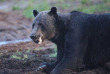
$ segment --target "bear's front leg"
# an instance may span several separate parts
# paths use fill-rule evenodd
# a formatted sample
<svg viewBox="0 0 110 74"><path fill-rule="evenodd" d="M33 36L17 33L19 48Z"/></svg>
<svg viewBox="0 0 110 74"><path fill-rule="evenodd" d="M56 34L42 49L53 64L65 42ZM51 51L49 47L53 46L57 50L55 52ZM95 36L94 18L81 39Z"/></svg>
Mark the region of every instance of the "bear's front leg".
<svg viewBox="0 0 110 74"><path fill-rule="evenodd" d="M85 30L83 28L79 28L79 25L78 27L77 25L78 28L74 29L73 29L68 32L67 33L65 37L65 42L64 53L64 57L63 58L56 66L51 72L51 74L61 74L64 70L65 69L72 69L74 71L80 71L78 70L84 66L83 63L84 54L85 54L87 48L88 38L88 37Z"/></svg>
<svg viewBox="0 0 110 74"><path fill-rule="evenodd" d="M50 74L50 73L60 61L63 57L64 53L64 46L60 45L57 45L57 61L52 63L48 63L46 62L42 63L36 71L41 70L42 70L42 72L49 74Z"/></svg>
<svg viewBox="0 0 110 74"><path fill-rule="evenodd" d="M50 74L66 74L62 72L66 71L64 70L67 69L72 69L74 71L79 71L82 66L83 68L83 58L78 58L74 57L74 59L72 54L71 56L67 56L62 59L51 72Z"/></svg>

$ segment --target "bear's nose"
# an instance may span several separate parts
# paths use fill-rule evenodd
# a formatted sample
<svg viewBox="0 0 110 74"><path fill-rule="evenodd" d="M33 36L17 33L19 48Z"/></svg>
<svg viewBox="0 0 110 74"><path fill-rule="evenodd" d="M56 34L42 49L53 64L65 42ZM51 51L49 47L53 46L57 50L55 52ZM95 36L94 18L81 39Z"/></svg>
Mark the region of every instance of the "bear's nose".
<svg viewBox="0 0 110 74"><path fill-rule="evenodd" d="M30 37L31 39L35 39L37 37L35 35L31 35Z"/></svg>

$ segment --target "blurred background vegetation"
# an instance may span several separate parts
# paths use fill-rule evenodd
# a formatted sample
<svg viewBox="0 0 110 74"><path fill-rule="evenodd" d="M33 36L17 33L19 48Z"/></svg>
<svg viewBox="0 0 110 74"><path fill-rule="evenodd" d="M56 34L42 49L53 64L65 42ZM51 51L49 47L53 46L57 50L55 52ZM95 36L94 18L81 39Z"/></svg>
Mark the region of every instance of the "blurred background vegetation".
<svg viewBox="0 0 110 74"><path fill-rule="evenodd" d="M16 2L17 1L17 5L16 3L13 7L13 10L22 10L24 15L25 16L29 18L31 18L34 16L31 14L33 9L37 9L39 11L49 10L52 6L56 6L59 10L61 12L69 12L73 10L76 10L88 13L106 13L110 11L110 0L22 0L18 2L17 0L16 0L12 0ZM0 1L4 1L6 0L2 0Z"/></svg>
<svg viewBox="0 0 110 74"><path fill-rule="evenodd" d="M10 0L8 1L13 1L14 3L12 7L13 10L19 10L23 11L24 16L28 17L26 18L31 18L33 17L32 14L31 15L33 9L37 9L38 11L49 10L52 6L56 6L59 10L61 12L69 12L73 10L77 10L88 13L101 13L105 12L106 13L110 11L110 0L18 0L20 1L16 0ZM3 2L8 0L0 0L0 2Z"/></svg>

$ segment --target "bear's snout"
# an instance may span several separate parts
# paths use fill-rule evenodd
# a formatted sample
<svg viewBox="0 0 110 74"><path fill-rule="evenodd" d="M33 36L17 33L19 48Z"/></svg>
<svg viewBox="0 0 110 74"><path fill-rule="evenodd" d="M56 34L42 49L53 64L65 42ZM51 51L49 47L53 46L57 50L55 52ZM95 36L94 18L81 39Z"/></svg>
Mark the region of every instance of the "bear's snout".
<svg viewBox="0 0 110 74"><path fill-rule="evenodd" d="M31 40L32 39L35 39L37 37L34 35L30 35Z"/></svg>
<svg viewBox="0 0 110 74"><path fill-rule="evenodd" d="M37 35L39 36L34 35L30 35L30 37L35 43L42 44L42 36L44 35Z"/></svg>

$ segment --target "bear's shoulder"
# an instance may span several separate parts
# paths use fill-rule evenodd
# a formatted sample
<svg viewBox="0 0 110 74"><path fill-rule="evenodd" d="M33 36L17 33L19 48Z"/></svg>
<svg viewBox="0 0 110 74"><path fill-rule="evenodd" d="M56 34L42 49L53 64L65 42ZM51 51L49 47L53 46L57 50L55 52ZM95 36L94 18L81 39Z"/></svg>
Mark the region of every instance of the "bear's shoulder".
<svg viewBox="0 0 110 74"><path fill-rule="evenodd" d="M70 12L71 14L76 13L82 13L82 12L75 10Z"/></svg>
<svg viewBox="0 0 110 74"><path fill-rule="evenodd" d="M71 11L70 14L71 15L76 15L85 14L87 14L79 11L73 10L75 11Z"/></svg>
<svg viewBox="0 0 110 74"><path fill-rule="evenodd" d="M78 11L74 10L76 11L71 11L70 14L71 19L78 17L77 16L81 17L82 16L86 16L84 15L89 16L87 15L89 14Z"/></svg>
<svg viewBox="0 0 110 74"><path fill-rule="evenodd" d="M70 19L71 21L78 20L78 23L80 19L87 19L89 15L90 16L92 15L85 13L78 11L74 10L76 11L71 11L70 14Z"/></svg>

